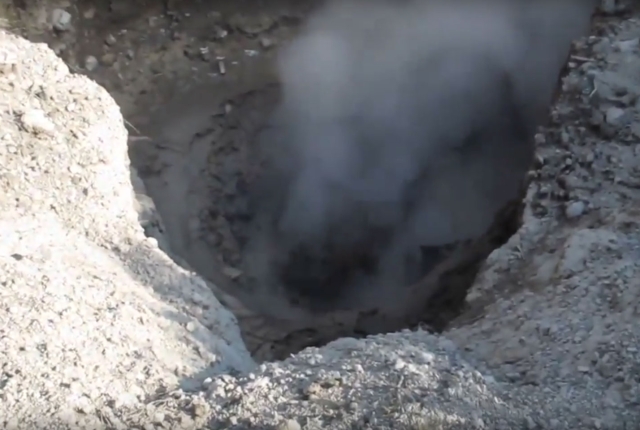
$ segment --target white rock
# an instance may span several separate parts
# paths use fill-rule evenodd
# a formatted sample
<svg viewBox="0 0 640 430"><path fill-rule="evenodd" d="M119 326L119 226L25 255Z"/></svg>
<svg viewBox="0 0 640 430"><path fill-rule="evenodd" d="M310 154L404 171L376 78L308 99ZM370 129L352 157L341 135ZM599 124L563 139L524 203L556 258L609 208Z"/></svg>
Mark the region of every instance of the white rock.
<svg viewBox="0 0 640 430"><path fill-rule="evenodd" d="M51 19L52 21L52 26L59 31L66 31L70 29L71 25L72 17L70 13L60 8L57 8L52 11Z"/></svg>
<svg viewBox="0 0 640 430"><path fill-rule="evenodd" d="M586 208L586 204L582 201L576 201L567 205L565 209L565 214L567 218L571 219L579 217L584 214Z"/></svg>
<svg viewBox="0 0 640 430"><path fill-rule="evenodd" d="M88 71L92 71L96 69L99 63L96 57L92 56L88 56L85 60L85 69Z"/></svg>
<svg viewBox="0 0 640 430"><path fill-rule="evenodd" d="M621 125L624 121L627 116L626 111L620 108L616 107L611 107L606 110L605 119L608 124L615 125Z"/></svg>
<svg viewBox="0 0 640 430"><path fill-rule="evenodd" d="M46 116L44 112L38 109L30 109L22 115L21 120L24 127L28 130L37 133L51 133L55 130L55 126L53 122Z"/></svg>

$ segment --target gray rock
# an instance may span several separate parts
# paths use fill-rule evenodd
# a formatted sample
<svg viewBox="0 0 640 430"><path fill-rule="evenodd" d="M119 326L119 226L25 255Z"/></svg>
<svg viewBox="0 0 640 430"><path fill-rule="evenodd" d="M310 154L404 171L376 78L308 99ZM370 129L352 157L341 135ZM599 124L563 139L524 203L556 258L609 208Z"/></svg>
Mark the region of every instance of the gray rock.
<svg viewBox="0 0 640 430"><path fill-rule="evenodd" d="M92 71L96 69L99 63L96 57L92 56L88 56L85 60L85 69L88 71Z"/></svg>
<svg viewBox="0 0 640 430"><path fill-rule="evenodd" d="M52 25L54 29L62 32L67 31L71 28L71 24L72 18L71 14L63 9L56 8L52 12L51 17Z"/></svg>
<svg viewBox="0 0 640 430"><path fill-rule="evenodd" d="M618 127L622 127L628 124L631 118L631 116L629 112L623 109L616 107L609 107L605 113L605 119L608 124L614 126Z"/></svg>

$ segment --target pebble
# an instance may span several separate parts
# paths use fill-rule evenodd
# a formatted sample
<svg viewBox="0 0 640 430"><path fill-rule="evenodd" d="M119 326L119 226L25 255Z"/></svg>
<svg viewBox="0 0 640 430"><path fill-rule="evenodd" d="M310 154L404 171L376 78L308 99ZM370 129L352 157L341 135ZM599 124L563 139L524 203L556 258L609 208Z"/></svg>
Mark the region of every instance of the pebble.
<svg viewBox="0 0 640 430"><path fill-rule="evenodd" d="M115 37L111 34L110 34L106 37L105 42L105 44L109 46L113 46L117 42Z"/></svg>
<svg viewBox="0 0 640 430"><path fill-rule="evenodd" d="M223 267L223 274L233 280L234 280L242 276L243 272L240 270L236 268L228 266Z"/></svg>
<svg viewBox="0 0 640 430"><path fill-rule="evenodd" d="M260 40L260 44L262 48L267 49L271 48L275 43L274 42L272 39L266 37L262 37Z"/></svg>
<svg viewBox="0 0 640 430"><path fill-rule="evenodd" d="M616 107L611 107L607 109L605 115L605 119L608 124L613 125L619 126L623 124L628 116L624 110L620 108Z"/></svg>
<svg viewBox="0 0 640 430"><path fill-rule="evenodd" d="M637 48L639 48L638 47L640 43L640 39L636 38L634 39L627 40L616 42L614 46L614 47L618 49L622 52L626 52L631 51Z"/></svg>
<svg viewBox="0 0 640 430"><path fill-rule="evenodd" d="M85 19L93 19L95 15L96 11L96 9L95 8L91 8L87 10L86 10L83 15Z"/></svg>
<svg viewBox="0 0 640 430"><path fill-rule="evenodd" d="M70 13L62 9L57 8L53 10L51 17L53 27L55 30L63 32L69 30L71 27L71 20L72 18Z"/></svg>
<svg viewBox="0 0 640 430"><path fill-rule="evenodd" d="M207 388L211 385L213 381L211 377L208 377L204 379L202 383L203 388Z"/></svg>
<svg viewBox="0 0 640 430"><path fill-rule="evenodd" d="M85 60L85 69L88 71L92 71L96 69L98 65L98 61L96 57L92 56L88 56Z"/></svg>
<svg viewBox="0 0 640 430"><path fill-rule="evenodd" d="M299 423L295 420L290 419L283 422L277 426L277 430L301 430L301 427Z"/></svg>
<svg viewBox="0 0 640 430"><path fill-rule="evenodd" d="M55 126L53 122L47 117L43 111L37 109L33 109L24 113L21 118L22 123L25 128L30 131L37 133L51 133L55 130Z"/></svg>
<svg viewBox="0 0 640 430"><path fill-rule="evenodd" d="M567 218L571 219L579 217L584 214L586 208L586 204L581 201L576 201L567 205L565 209L565 214Z"/></svg>
<svg viewBox="0 0 640 430"><path fill-rule="evenodd" d="M116 57L115 54L110 52L102 56L100 61L103 65L108 67L113 65L116 61Z"/></svg>

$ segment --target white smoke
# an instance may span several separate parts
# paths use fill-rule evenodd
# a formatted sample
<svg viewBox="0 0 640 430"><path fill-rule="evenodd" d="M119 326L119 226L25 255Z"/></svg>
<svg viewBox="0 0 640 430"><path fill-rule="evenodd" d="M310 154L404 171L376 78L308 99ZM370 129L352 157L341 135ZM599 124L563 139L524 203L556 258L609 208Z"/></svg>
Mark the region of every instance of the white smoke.
<svg viewBox="0 0 640 430"><path fill-rule="evenodd" d="M483 234L497 210L516 195L533 153L532 139L537 125L543 122L572 40L588 31L591 1L505 1L349 0L330 3L311 18L299 36L280 55L279 68L284 97L276 119L279 139L264 143L280 180L263 184L262 199L271 200L272 231L257 236L252 246L254 273L260 264L263 276L271 269L276 247L279 256L301 244L322 256L322 245L329 243L348 254L350 249L368 245L367 239L380 230L386 234L383 246L370 245L379 255L378 271L352 279L350 291L344 292L345 306L367 306L399 294L399 286L417 277L421 245L437 246Z"/></svg>

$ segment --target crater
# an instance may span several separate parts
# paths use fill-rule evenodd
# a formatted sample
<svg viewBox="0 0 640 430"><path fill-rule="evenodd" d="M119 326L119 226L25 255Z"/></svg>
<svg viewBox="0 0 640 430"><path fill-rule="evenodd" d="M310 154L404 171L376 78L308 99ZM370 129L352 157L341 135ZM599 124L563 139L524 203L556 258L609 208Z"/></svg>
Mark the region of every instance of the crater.
<svg viewBox="0 0 640 430"><path fill-rule="evenodd" d="M219 93L210 87L206 92L199 88L164 107L148 128L153 139L141 148L132 143L132 158L163 221L170 255L176 256L217 287L223 303L236 313L247 345L259 360L281 359L307 346L318 346L340 337L358 337L420 326L440 331L463 310L464 299L481 264L492 251L503 244L519 228L526 164L514 171L508 180L520 185L517 192L501 196L499 204L491 205L492 211L476 216L489 221L478 235L439 245L425 244L414 250L419 259L413 262L413 271L378 297L365 296L367 286L358 284L355 279L372 280L379 269L381 255L389 243L389 232L372 229L363 237L345 247L333 236L311 248L282 246L277 235L268 244L256 243L255 237L264 237L264 230L273 229L275 207L281 204L286 186L274 178L263 146L273 142L269 137L273 132L272 118L281 101L281 86L277 83L269 83L219 99L214 110L193 102L201 95Z"/></svg>
<svg viewBox="0 0 640 430"><path fill-rule="evenodd" d="M218 71L216 78L188 84L167 101L135 113L137 132L146 137L130 140L130 157L162 219L164 231L157 237L167 253L208 281L222 303L236 315L247 346L257 360L280 360L306 347L322 345L341 337L359 337L419 327L440 332L464 310L465 297L483 263L492 251L501 246L520 228L527 174L534 156L534 132L546 116L551 97L522 98L520 83L534 78L505 76L473 49L458 54L445 48L428 61L425 71L401 77L399 86L409 94L407 105L376 123L360 112L385 103L384 95L363 97L362 108L315 129L316 145L331 144L331 127L344 120L356 131L361 160L375 153L381 159L396 157L388 142L418 141L438 121L452 124L439 136L450 143L433 150L408 178L390 201L376 197L386 183L378 168L357 167L353 182L338 180L324 185L321 192L312 178L318 170L301 168L300 134L292 131L304 120L284 88L288 85L273 63L280 48L270 48L271 55L259 56L233 70ZM566 42L543 73L551 84L542 87L553 91L568 53L570 37L555 35ZM490 77L478 85L473 74L458 66L478 56L476 74L488 73ZM301 66L302 81L313 87L315 71ZM452 72L461 79L450 92L441 90ZM297 23L278 45L285 47L298 30ZM475 108L448 102L450 98L466 100ZM394 124L411 123L411 134ZM431 109L434 104L444 108L436 114ZM482 100L474 99L477 90L484 95ZM327 170L335 169L330 156Z"/></svg>

